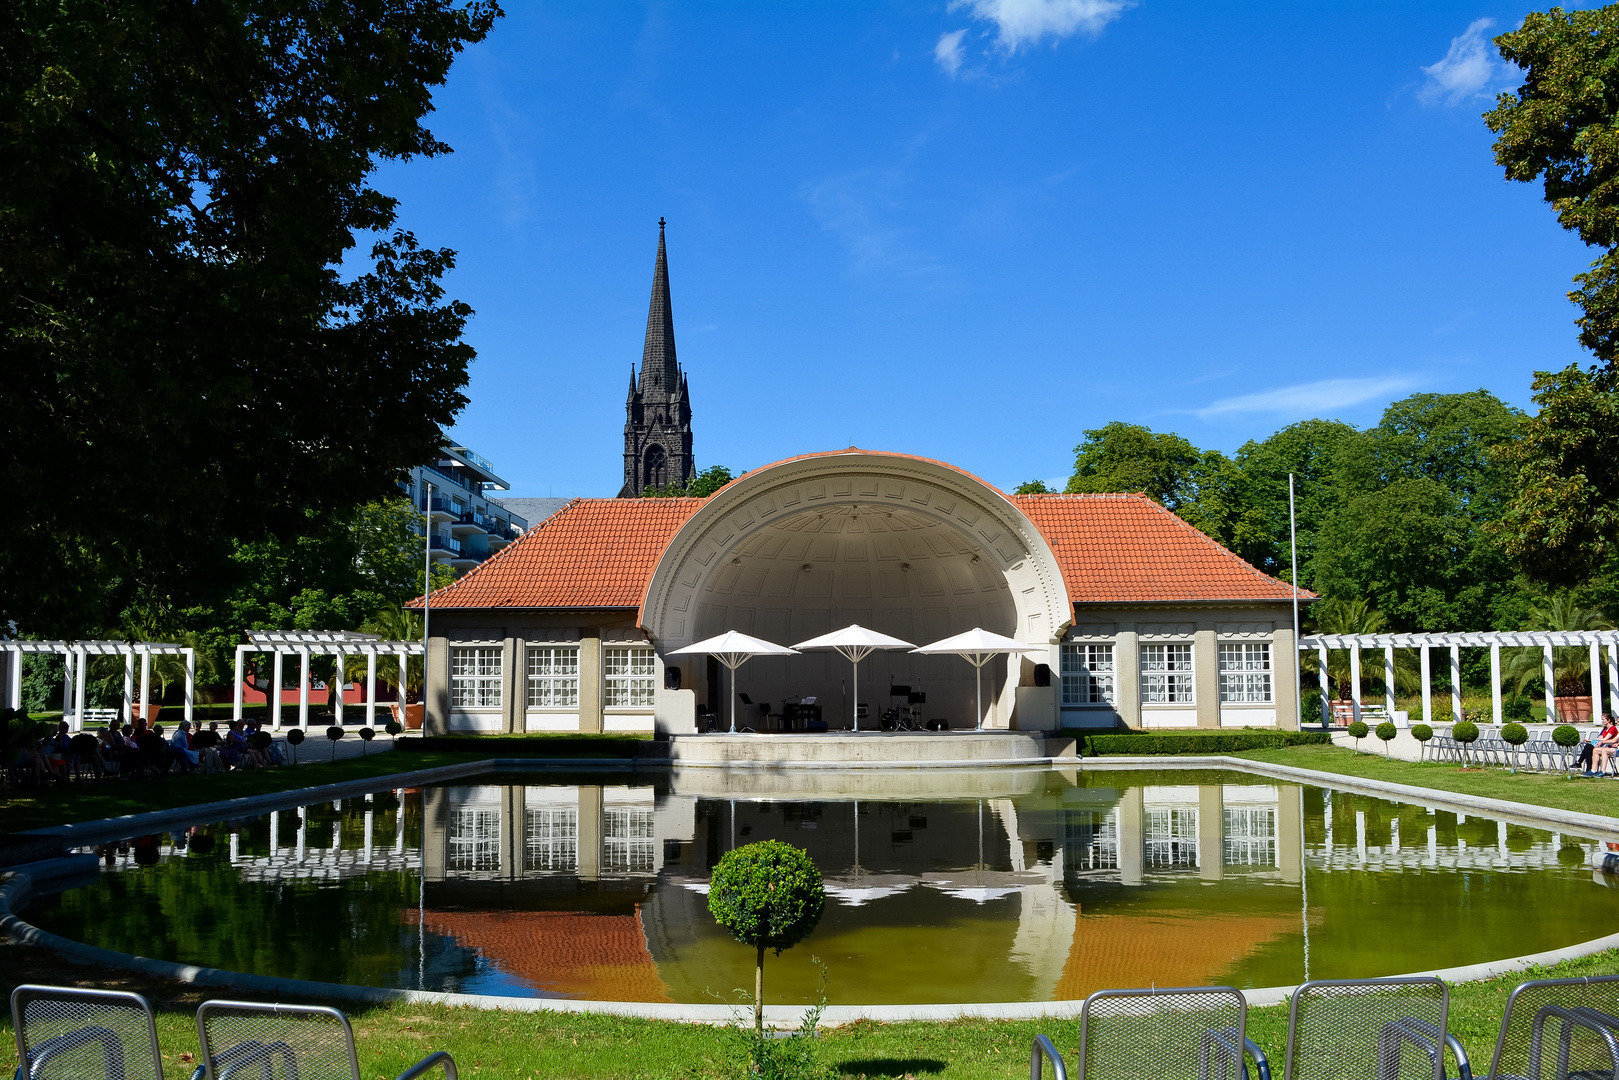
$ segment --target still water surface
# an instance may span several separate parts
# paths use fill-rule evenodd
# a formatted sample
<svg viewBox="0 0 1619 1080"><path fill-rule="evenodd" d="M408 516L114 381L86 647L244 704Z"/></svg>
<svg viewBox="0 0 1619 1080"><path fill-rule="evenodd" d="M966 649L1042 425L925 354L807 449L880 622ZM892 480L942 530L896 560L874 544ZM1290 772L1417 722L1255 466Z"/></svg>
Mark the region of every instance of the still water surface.
<svg viewBox="0 0 1619 1080"><path fill-rule="evenodd" d="M52 932L121 951L260 974L379 986L522 996L709 1003L751 983L752 953L715 926L705 907L708 873L725 850L760 839L781 839L807 849L827 878L827 912L809 940L766 964L770 1000L803 1003L815 995L814 956L825 962L833 1004L1069 1000L1103 987L1224 983L1246 988L1400 973L1490 960L1568 945L1619 930L1619 894L1587 866L1590 840L1238 773L990 771L753 777L704 772L644 777L550 774L396 791L142 838L101 849L103 868L95 883L34 902L25 917Z"/></svg>

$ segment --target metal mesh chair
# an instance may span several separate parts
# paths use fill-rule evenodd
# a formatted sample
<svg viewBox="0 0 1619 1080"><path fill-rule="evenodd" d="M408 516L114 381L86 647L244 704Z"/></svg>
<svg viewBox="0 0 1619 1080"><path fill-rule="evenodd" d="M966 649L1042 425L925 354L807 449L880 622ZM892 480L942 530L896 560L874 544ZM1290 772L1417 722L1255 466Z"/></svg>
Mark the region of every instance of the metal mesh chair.
<svg viewBox="0 0 1619 1080"><path fill-rule="evenodd" d="M1619 1078L1619 976L1530 981L1518 986L1509 997L1491 1062L1489 1077L1501 1080L1549 1080Z"/></svg>
<svg viewBox="0 0 1619 1080"><path fill-rule="evenodd" d="M1447 1033L1448 989L1437 977L1415 977L1383 979L1305 982L1291 998L1285 1080L1362 1080L1372 1074L1376 1080L1445 1080L1444 1051L1447 1046L1456 1057L1461 1080L1471 1080L1470 1064L1460 1043Z"/></svg>
<svg viewBox="0 0 1619 1080"><path fill-rule="evenodd" d="M209 1000L199 1007L197 1019L202 1059L191 1080L361 1080L351 1024L340 1010L324 1007ZM459 1080L451 1055L439 1051L411 1067L398 1080L412 1080L440 1067L448 1080Z"/></svg>
<svg viewBox="0 0 1619 1080"><path fill-rule="evenodd" d="M162 1080L161 1062L152 1007L142 996L130 993L20 984L10 995L17 1044L20 1080Z"/></svg>
<svg viewBox="0 0 1619 1080"><path fill-rule="evenodd" d="M1245 1072L1244 1049L1251 1047L1260 1063L1264 1056L1246 1040L1246 1002L1240 991L1227 987L1149 989L1145 990L1103 990L1088 996L1080 1012L1079 1080L1137 1080L1149 1076L1157 1080L1239 1080ZM1043 1049L1056 1067L1061 1063L1048 1041L1043 1048L1037 1040L1031 1063L1031 1076L1037 1079ZM1058 1069L1058 1080L1066 1080L1065 1070ZM1268 1064L1263 1075L1268 1080Z"/></svg>

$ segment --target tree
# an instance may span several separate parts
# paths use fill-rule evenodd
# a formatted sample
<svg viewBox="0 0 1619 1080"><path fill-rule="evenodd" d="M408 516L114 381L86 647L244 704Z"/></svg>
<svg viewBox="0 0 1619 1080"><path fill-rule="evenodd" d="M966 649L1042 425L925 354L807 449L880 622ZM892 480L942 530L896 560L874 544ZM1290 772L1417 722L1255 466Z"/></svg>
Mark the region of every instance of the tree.
<svg viewBox="0 0 1619 1080"><path fill-rule="evenodd" d="M714 465L697 473L684 485L675 480L661 487L649 486L643 489L641 497L646 498L679 497L707 497L735 479L730 469L722 465Z"/></svg>
<svg viewBox="0 0 1619 1080"><path fill-rule="evenodd" d="M1043 480L1036 479L1021 483L1014 489L1014 493L1019 495L1036 494L1047 494L1052 492Z"/></svg>
<svg viewBox="0 0 1619 1080"><path fill-rule="evenodd" d="M1069 493L1117 493L1140 492L1176 512L1195 497L1194 473L1202 454L1191 442L1176 434L1155 432L1144 426L1115 421L1100 428L1083 431L1084 441L1075 448L1075 468L1065 490Z"/></svg>
<svg viewBox="0 0 1619 1080"><path fill-rule="evenodd" d="M1322 523L1341 501L1335 477L1339 447L1358 433L1354 427L1341 421L1313 419L1291 424L1263 440L1247 442L1238 451L1234 462L1242 477L1241 498L1263 523L1246 547L1234 548L1258 568L1279 575L1286 571L1291 558L1288 492L1288 475L1294 474L1300 586L1315 589L1312 567Z"/></svg>
<svg viewBox="0 0 1619 1080"><path fill-rule="evenodd" d="M778 955L812 933L824 909L824 886L820 873L806 851L778 841L764 841L737 848L723 856L713 870L708 897L709 910L718 923L730 931L738 942L756 947L756 971L754 997L755 1031L762 1031L764 952L772 947Z"/></svg>
<svg viewBox="0 0 1619 1080"><path fill-rule="evenodd" d="M0 29L0 333L0 410L12 519L0 539L0 620L67 636L113 622L124 607L153 598L182 609L219 590L238 541L291 543L310 520L386 497L405 468L430 457L459 408L473 350L460 338L471 309L444 298L439 282L454 258L395 228L396 203L367 183L376 163L449 152L421 123L459 50L484 38L500 13L493 0L306 0L278 6L18 0ZM358 233L377 237L366 256L354 253Z"/></svg>

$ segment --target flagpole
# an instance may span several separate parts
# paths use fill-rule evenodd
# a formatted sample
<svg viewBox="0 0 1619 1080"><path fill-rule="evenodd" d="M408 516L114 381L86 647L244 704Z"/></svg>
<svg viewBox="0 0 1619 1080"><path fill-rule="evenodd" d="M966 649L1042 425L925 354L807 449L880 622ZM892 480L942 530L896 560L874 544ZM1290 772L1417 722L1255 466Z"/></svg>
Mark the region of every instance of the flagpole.
<svg viewBox="0 0 1619 1080"><path fill-rule="evenodd" d="M1296 534L1296 516L1294 474L1289 472L1289 501L1292 599L1293 631L1293 665L1295 676L1295 706L1297 714L1297 728L1302 730L1302 675L1299 662L1300 648L1300 629L1298 568Z"/></svg>

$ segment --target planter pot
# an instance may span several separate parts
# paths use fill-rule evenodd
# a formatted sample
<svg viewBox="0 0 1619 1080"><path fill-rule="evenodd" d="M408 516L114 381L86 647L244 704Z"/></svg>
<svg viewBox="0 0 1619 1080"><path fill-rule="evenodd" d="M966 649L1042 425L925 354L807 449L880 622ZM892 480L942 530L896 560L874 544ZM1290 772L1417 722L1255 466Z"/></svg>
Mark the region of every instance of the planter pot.
<svg viewBox="0 0 1619 1080"><path fill-rule="evenodd" d="M1557 723L1589 723L1593 720L1591 698L1585 694L1578 696L1557 696L1553 699Z"/></svg>
<svg viewBox="0 0 1619 1080"><path fill-rule="evenodd" d="M425 703L410 704L402 706L397 702L391 704L395 719L401 722L405 730L421 730L423 726L425 713ZM402 710L404 717L400 716Z"/></svg>
<svg viewBox="0 0 1619 1080"><path fill-rule="evenodd" d="M162 706L158 704L146 704L134 703L131 707L131 718L144 716L148 723L148 727L156 723ZM1589 711L1589 705L1587 701L1587 711Z"/></svg>

